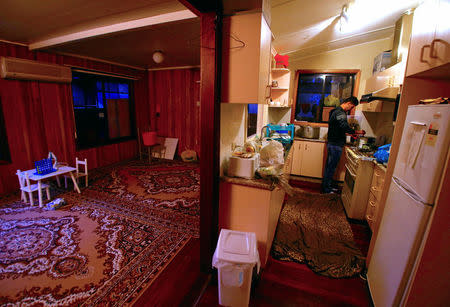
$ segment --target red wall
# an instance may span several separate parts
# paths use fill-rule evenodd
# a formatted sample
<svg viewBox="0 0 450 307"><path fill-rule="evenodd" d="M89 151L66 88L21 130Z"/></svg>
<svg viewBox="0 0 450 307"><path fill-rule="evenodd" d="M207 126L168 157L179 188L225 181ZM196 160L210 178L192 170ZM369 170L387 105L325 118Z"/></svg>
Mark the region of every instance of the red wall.
<svg viewBox="0 0 450 307"><path fill-rule="evenodd" d="M178 138L178 146L177 150L178 154L187 149L195 150L200 157L200 106L196 104L200 100L199 96L200 84L200 72L197 67L196 69L180 69L156 71L149 71L148 76L149 100L151 108L150 113L150 118L156 118L147 125L147 129L156 130L159 136ZM155 116L159 110L159 117Z"/></svg>
<svg viewBox="0 0 450 307"><path fill-rule="evenodd" d="M0 97L5 119L6 130L12 163L0 165L0 195L18 189L18 181L15 173L17 169L25 170L33 168L35 161L45 158L49 151L53 151L59 160L73 165L76 157L88 159L88 165L90 169L113 163L136 156L138 150L137 141L135 140L84 150L76 151L74 134L75 128L70 84L64 84L34 81L5 80L0 78ZM183 69L147 72L74 57L29 51L27 47L0 42L0 56L9 56L59 64L63 64L138 77L134 84L136 126L141 130L157 130L159 136L178 138L178 154L187 149L195 150L200 157L200 107L196 105L199 100L199 69ZM155 117L158 111L160 117Z"/></svg>
<svg viewBox="0 0 450 307"><path fill-rule="evenodd" d="M54 152L59 161L64 161L73 165L76 157L87 158L90 169L109 164L133 157L137 155L137 144L135 140L80 151L76 151L74 134L75 130L72 102L71 88L70 84L63 84L33 81L6 80L0 78L0 97L5 119L6 130L12 163L0 165L0 194L13 191L18 189L18 181L15 173L17 169L26 170L34 167L34 162L46 157L49 151ZM147 72L135 70L89 60L40 52L32 52L26 47L0 42L0 56L8 56L61 64L65 64L108 72L124 74L140 78L135 83L135 107L137 116L136 120L137 126L147 125L151 121L150 107L148 101L148 87Z"/></svg>

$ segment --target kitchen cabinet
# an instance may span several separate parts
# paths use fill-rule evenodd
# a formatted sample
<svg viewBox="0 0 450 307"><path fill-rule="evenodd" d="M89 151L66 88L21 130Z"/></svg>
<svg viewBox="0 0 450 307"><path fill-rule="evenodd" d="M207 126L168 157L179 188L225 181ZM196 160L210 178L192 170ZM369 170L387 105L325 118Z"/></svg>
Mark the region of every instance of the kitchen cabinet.
<svg viewBox="0 0 450 307"><path fill-rule="evenodd" d="M373 227L376 222L377 216L381 195L384 185L384 179L386 171L385 167L379 164L376 164L373 174L372 179L371 186L369 192L369 196L366 213L366 219L368 224L373 232Z"/></svg>
<svg viewBox="0 0 450 307"><path fill-rule="evenodd" d="M295 140L292 146L293 153L291 170L291 174L295 175L311 177L322 178L323 170L323 160L325 144L324 142L316 141L301 141Z"/></svg>
<svg viewBox="0 0 450 307"><path fill-rule="evenodd" d="M270 107L290 107L291 105L289 98L290 73L288 68L271 68L271 78L270 101Z"/></svg>
<svg viewBox="0 0 450 307"><path fill-rule="evenodd" d="M222 91L221 102L226 103L259 104L268 104L270 96L270 79L271 41L272 37L270 29L265 20L262 13L244 13L224 18L223 25L223 37L222 78Z"/></svg>
<svg viewBox="0 0 450 307"><path fill-rule="evenodd" d="M260 256L261 266L265 268L274 237L285 194L284 190L278 187L274 187L270 184L266 184L265 188L222 181L220 184L219 205L219 228L248 232L254 232L256 235L258 251Z"/></svg>
<svg viewBox="0 0 450 307"><path fill-rule="evenodd" d="M409 55L408 64L406 70L406 76L412 76L438 66L446 64L450 62L450 22L447 15L450 10L450 3L446 0L429 0L418 6L414 12L412 33L409 51Z"/></svg>
<svg viewBox="0 0 450 307"><path fill-rule="evenodd" d="M364 112L374 112L381 113L379 112L393 113L395 109L395 102L388 101L374 100L373 101L366 103L361 103L359 109Z"/></svg>

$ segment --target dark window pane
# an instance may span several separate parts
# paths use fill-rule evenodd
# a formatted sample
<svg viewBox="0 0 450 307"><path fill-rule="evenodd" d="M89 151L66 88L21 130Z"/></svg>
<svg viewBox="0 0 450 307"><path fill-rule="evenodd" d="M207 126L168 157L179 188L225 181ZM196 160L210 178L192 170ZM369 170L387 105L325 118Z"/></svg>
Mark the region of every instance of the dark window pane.
<svg viewBox="0 0 450 307"><path fill-rule="evenodd" d="M125 84L121 83L120 85L119 83L119 92L122 93L128 93L128 84Z"/></svg>
<svg viewBox="0 0 450 307"><path fill-rule="evenodd" d="M112 82L108 82L106 83L105 84L106 87L105 91L108 92L113 92L118 93L119 91L118 87L118 83Z"/></svg>
<svg viewBox="0 0 450 307"><path fill-rule="evenodd" d="M97 95L98 108L104 108L103 99L103 94L102 92L98 92Z"/></svg>
<svg viewBox="0 0 450 307"><path fill-rule="evenodd" d="M295 119L300 121L321 122L323 109L324 106L335 107L339 105L342 100L351 96L353 92L355 74L336 73L318 74L308 74L300 74L298 85L298 90L295 113Z"/></svg>
<svg viewBox="0 0 450 307"><path fill-rule="evenodd" d="M77 137L77 149L95 147L119 141L134 136L134 125L132 113L132 106L133 102L128 99L133 96L128 81L118 78L91 74L78 72L73 72L72 90L74 109ZM121 98L127 100L113 100L107 105L105 99L118 99Z"/></svg>
<svg viewBox="0 0 450 307"><path fill-rule="evenodd" d="M258 110L258 104L248 104L248 113L251 114L257 114Z"/></svg>
<svg viewBox="0 0 450 307"><path fill-rule="evenodd" d="M324 80L321 75L306 75L308 76L301 77L300 80L300 86L301 92L306 93L316 93L320 92L321 93L322 91Z"/></svg>
<svg viewBox="0 0 450 307"><path fill-rule="evenodd" d="M0 102L0 161L4 161L11 162L10 155L8 140L6 132L6 128L4 118L2 106L1 101Z"/></svg>
<svg viewBox="0 0 450 307"><path fill-rule="evenodd" d="M105 93L106 99L118 99L120 98L118 93Z"/></svg>

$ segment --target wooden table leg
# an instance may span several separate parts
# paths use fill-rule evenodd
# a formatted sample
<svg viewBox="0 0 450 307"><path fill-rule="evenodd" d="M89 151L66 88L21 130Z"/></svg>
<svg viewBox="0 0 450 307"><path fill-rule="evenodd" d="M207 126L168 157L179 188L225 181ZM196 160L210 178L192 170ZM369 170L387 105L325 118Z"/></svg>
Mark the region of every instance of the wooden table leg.
<svg viewBox="0 0 450 307"><path fill-rule="evenodd" d="M58 187L61 187L60 179L59 176L56 176L56 179Z"/></svg>
<svg viewBox="0 0 450 307"><path fill-rule="evenodd" d="M38 180L38 193L39 203L39 207L43 207L42 193L41 184L41 180Z"/></svg>
<svg viewBox="0 0 450 307"><path fill-rule="evenodd" d="M75 178L72 172L70 172L70 175L74 184L74 187L78 193L81 193L76 180L75 179Z"/></svg>

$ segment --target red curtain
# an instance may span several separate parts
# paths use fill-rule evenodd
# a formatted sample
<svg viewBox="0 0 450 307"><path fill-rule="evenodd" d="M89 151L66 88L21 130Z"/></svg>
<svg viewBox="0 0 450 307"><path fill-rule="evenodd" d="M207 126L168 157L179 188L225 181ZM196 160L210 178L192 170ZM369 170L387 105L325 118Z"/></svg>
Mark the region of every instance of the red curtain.
<svg viewBox="0 0 450 307"><path fill-rule="evenodd" d="M6 80L0 78L0 94L5 122L7 136L12 162L8 164L0 165L0 194L13 191L18 189L18 181L15 173L17 169L26 170L34 167L34 161L45 158L50 150L54 152L59 161L65 161L72 165L76 162L74 157L87 158L89 168L94 168L137 156L137 142L134 140L80 151L76 151L75 144L75 127L70 84L66 84L32 81ZM152 121L148 98L148 72L84 59L41 52L30 52L27 47L0 42L0 56L6 56L22 58L52 63L63 64L128 75L138 78L134 87L136 118L136 125L141 128Z"/></svg>

